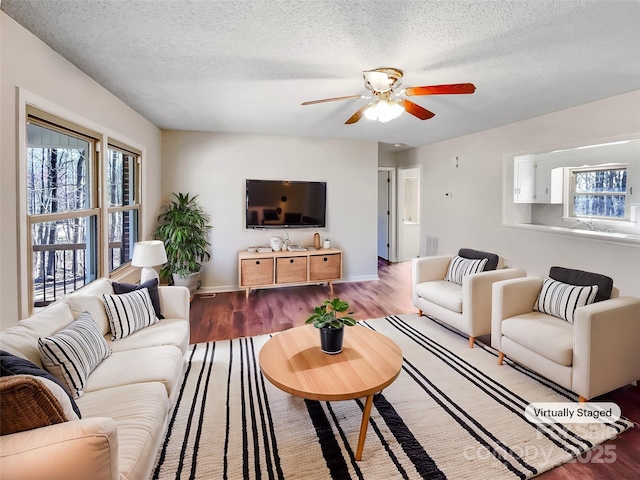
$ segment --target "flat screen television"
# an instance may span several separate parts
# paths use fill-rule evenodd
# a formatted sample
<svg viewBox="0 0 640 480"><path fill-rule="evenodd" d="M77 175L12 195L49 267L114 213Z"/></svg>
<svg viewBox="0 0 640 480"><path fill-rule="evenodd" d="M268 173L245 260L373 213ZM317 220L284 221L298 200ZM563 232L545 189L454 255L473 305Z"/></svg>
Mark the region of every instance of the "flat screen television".
<svg viewBox="0 0 640 480"><path fill-rule="evenodd" d="M271 180L255 180L247 179L246 184L246 228L262 229L267 228L321 228L326 226L326 182Z"/></svg>

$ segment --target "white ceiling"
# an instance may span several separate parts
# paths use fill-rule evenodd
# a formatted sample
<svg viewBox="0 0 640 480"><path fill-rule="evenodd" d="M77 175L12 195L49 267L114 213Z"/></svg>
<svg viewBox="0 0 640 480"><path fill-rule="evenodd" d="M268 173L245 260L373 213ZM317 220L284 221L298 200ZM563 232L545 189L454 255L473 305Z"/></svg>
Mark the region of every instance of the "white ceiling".
<svg viewBox="0 0 640 480"><path fill-rule="evenodd" d="M640 89L640 4L639 0L539 1L397 1L357 0L269 1L138 1L2 0L1 9L157 126L166 129L362 139L417 146L491 128L634 90ZM404 70L404 86L472 82L478 87L473 95L411 97L413 101L437 114L424 122L406 113L386 124L364 120L350 126L343 123L368 100L357 99L304 106L300 102L330 97L369 93L364 87L361 71L378 67L395 67Z"/></svg>

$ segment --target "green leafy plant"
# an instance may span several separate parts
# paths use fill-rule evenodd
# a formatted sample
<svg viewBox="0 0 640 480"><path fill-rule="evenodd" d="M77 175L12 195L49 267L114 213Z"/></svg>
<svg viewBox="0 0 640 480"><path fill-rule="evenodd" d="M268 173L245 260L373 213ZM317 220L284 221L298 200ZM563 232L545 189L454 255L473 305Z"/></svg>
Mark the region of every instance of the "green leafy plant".
<svg viewBox="0 0 640 480"><path fill-rule="evenodd" d="M337 298L332 299L334 300L325 300L322 305L315 307L311 316L306 320L306 324L312 324L317 328L330 328L339 329L345 326L352 326L356 325L356 321L352 318L345 315L350 315L354 312L343 313L349 309L349 304Z"/></svg>
<svg viewBox="0 0 640 480"><path fill-rule="evenodd" d="M210 259L209 246L209 229L213 228L208 223L210 217L197 202L197 194L191 198L189 194L173 193L174 198L168 202L165 211L158 218L158 226L154 234L155 238L164 241L168 261L160 271L161 276L169 277L174 273L186 278L189 274L199 272L201 268L201 263Z"/></svg>

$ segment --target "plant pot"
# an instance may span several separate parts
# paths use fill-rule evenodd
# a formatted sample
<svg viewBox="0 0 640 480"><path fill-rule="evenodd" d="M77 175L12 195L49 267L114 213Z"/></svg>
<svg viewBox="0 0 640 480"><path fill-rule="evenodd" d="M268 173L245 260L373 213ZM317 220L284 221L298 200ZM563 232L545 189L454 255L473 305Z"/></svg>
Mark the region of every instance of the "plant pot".
<svg viewBox="0 0 640 480"><path fill-rule="evenodd" d="M189 290L192 297L200 284L199 280L200 272L196 272L190 274L185 277L175 273L172 274L173 280L173 284L176 286L186 286Z"/></svg>
<svg viewBox="0 0 640 480"><path fill-rule="evenodd" d="M324 353L331 354L336 354L341 352L342 350L344 335L344 328L335 328L325 327L320 329L321 348Z"/></svg>

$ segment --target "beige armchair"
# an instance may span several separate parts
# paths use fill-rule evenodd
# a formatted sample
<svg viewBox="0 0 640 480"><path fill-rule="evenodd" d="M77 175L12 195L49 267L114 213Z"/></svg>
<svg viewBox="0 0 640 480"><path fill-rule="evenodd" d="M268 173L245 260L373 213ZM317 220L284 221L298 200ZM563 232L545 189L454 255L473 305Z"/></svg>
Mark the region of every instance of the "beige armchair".
<svg viewBox="0 0 640 480"><path fill-rule="evenodd" d="M502 364L505 355L514 361L534 371L577 394L580 401L585 401L636 381L640 379L640 299L631 297L618 297L617 289L611 285L602 300L576 308L572 315L574 323L535 309L544 282L543 278L527 277L493 283L492 302L492 346L499 351L499 363ZM572 276L592 273L576 270L560 269ZM594 282L577 281L572 285L588 285Z"/></svg>
<svg viewBox="0 0 640 480"><path fill-rule="evenodd" d="M471 259L488 258L484 271L464 275L460 284L445 279L450 269L451 262L456 256L450 255L423 257L412 259L412 293L413 303L419 310L419 315L425 314L447 324L468 335L470 348L473 347L475 337L491 333L491 290L493 282L525 276L525 271L513 268L504 268L504 259L494 254L467 249L460 249L458 256Z"/></svg>

